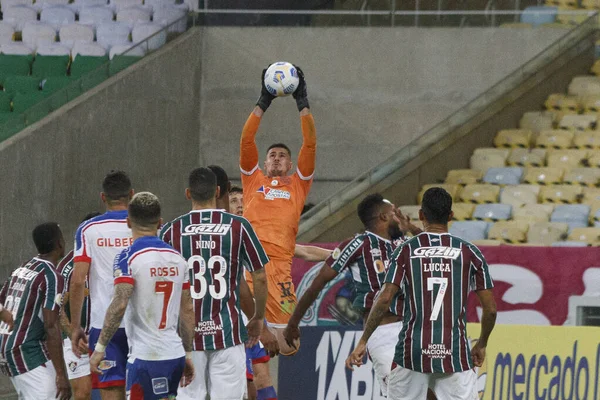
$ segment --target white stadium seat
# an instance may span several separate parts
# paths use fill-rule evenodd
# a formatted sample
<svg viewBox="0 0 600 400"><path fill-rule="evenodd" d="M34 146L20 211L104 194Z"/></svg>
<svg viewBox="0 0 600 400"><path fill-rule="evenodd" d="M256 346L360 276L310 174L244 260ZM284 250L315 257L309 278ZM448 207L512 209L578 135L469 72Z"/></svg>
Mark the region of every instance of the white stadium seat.
<svg viewBox="0 0 600 400"><path fill-rule="evenodd" d="M4 44L8 44L13 42L14 35L15 31L13 25L2 21L0 21L0 45Z"/></svg>
<svg viewBox="0 0 600 400"><path fill-rule="evenodd" d="M70 48L58 43L52 44L42 44L37 47L36 54L40 55L51 56L69 56L71 51L70 52Z"/></svg>
<svg viewBox="0 0 600 400"><path fill-rule="evenodd" d="M26 6L32 6L33 2L32 0L0 0L0 6L3 12L9 8L13 6L23 5Z"/></svg>
<svg viewBox="0 0 600 400"><path fill-rule="evenodd" d="M0 53L4 54L17 55L28 55L34 53L34 49L24 44L15 42L16 43L6 44L0 45Z"/></svg>
<svg viewBox="0 0 600 400"><path fill-rule="evenodd" d="M103 7L108 6L108 1L106 0L74 0L74 1L71 5L71 6L77 13L81 12L82 9L89 7L97 7L95 6Z"/></svg>
<svg viewBox="0 0 600 400"><path fill-rule="evenodd" d="M3 11L3 20L6 22L11 24L15 27L15 31L20 32L22 31L25 23L31 21L37 21L37 11L31 7L25 6L13 6Z"/></svg>
<svg viewBox="0 0 600 400"><path fill-rule="evenodd" d="M53 6L45 8L41 11L40 17L40 21L54 26L55 30L58 32L61 26L67 25L75 22L75 14L70 8L62 6Z"/></svg>
<svg viewBox="0 0 600 400"><path fill-rule="evenodd" d="M106 48L96 43L90 43L76 42L73 47L71 51L72 58L75 59L77 55L90 56L105 56L107 52Z"/></svg>
<svg viewBox="0 0 600 400"><path fill-rule="evenodd" d="M170 32L177 32L181 33L186 31L187 26L187 22L185 19L175 24L174 23L179 20L183 19L187 14L187 8L179 7L162 7L164 8L155 9L153 16L153 22L161 24L165 26L173 24L168 30Z"/></svg>
<svg viewBox="0 0 600 400"><path fill-rule="evenodd" d="M56 41L56 32L53 26L51 25L40 22L27 22L24 27L22 33L23 43L28 46L33 48L37 48L40 44L48 44L52 43Z"/></svg>
<svg viewBox="0 0 600 400"><path fill-rule="evenodd" d="M145 0L144 3L146 6L150 6L153 10L157 10L161 8L175 6L176 4L176 0Z"/></svg>
<svg viewBox="0 0 600 400"><path fill-rule="evenodd" d="M97 42L107 48L120 44L125 44L130 43L129 37L130 33L130 29L128 25L124 23L118 22L105 22L98 25L96 31Z"/></svg>
<svg viewBox="0 0 600 400"><path fill-rule="evenodd" d="M124 9L118 12L116 17L117 21L127 23L132 28L138 23L143 23L150 22L151 17L151 13L145 8L136 6Z"/></svg>
<svg viewBox="0 0 600 400"><path fill-rule="evenodd" d="M167 37L167 33L162 25L151 23L136 24L132 32L132 40L134 43L138 43L148 39L141 47L148 51L152 51L162 47L166 43Z"/></svg>
<svg viewBox="0 0 600 400"><path fill-rule="evenodd" d="M100 24L107 22L113 21L114 16L114 12L110 7L106 6L97 6L93 7L88 7L82 8L79 14L79 23L93 26L95 29Z"/></svg>
<svg viewBox="0 0 600 400"><path fill-rule="evenodd" d="M94 41L94 32L93 28L87 25L74 23L72 24L66 25L60 28L59 34L60 42L67 47L72 48L77 43L83 42L84 43L89 43Z"/></svg>
<svg viewBox="0 0 600 400"><path fill-rule="evenodd" d="M116 55L120 55L124 53L129 56L136 56L143 57L145 54L144 48L141 46L137 46L132 48L132 43L127 45L116 45L110 48L109 54L109 58L112 59Z"/></svg>
<svg viewBox="0 0 600 400"><path fill-rule="evenodd" d="M117 13L122 10L129 7L134 6L139 6L143 5L143 0L110 0L109 4L114 8Z"/></svg>
<svg viewBox="0 0 600 400"><path fill-rule="evenodd" d="M36 0L34 4L33 3L33 7L39 11L41 11L46 8L56 6L69 6L69 0Z"/></svg>

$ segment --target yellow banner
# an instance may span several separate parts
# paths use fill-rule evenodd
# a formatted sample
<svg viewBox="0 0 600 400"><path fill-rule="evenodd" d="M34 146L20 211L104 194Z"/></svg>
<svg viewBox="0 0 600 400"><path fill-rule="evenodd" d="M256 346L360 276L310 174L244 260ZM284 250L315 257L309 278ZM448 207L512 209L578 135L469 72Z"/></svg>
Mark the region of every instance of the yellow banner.
<svg viewBox="0 0 600 400"><path fill-rule="evenodd" d="M487 400L600 400L599 376L600 372L600 328L594 327L530 326L514 325L496 325L488 344L485 363L478 371L478 381L479 399ZM468 324L468 332L472 345L479 336L480 324Z"/></svg>

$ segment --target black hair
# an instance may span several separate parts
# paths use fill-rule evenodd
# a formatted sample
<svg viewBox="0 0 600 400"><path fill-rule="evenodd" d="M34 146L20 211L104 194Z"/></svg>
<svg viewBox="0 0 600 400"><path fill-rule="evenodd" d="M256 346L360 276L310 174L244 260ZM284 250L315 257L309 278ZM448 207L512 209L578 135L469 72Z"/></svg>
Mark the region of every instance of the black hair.
<svg viewBox="0 0 600 400"><path fill-rule="evenodd" d="M282 143L277 143L270 145L267 150L267 155L271 149L276 148L284 148L288 153L291 158L291 154L292 155L290 148L286 145Z"/></svg>
<svg viewBox="0 0 600 400"><path fill-rule="evenodd" d="M230 185L228 176L226 172L222 167L215 165L209 165L207 168L211 170L215 174L217 182L217 186L219 187L220 191L219 197L221 198L226 195L229 191L229 185Z"/></svg>
<svg viewBox="0 0 600 400"><path fill-rule="evenodd" d="M128 206L128 216L134 224L143 227L151 227L156 225L159 223L161 215L161 206L158 197L149 192L141 192L134 195Z"/></svg>
<svg viewBox="0 0 600 400"><path fill-rule="evenodd" d="M115 201L117 200L121 200L128 197L131 190L132 186L130 179L126 173L122 171L118 170L111 170L105 177L102 184L103 193L107 199Z"/></svg>
<svg viewBox="0 0 600 400"><path fill-rule="evenodd" d="M46 254L50 253L58 247L62 233L60 228L58 224L54 222L46 222L35 227L32 233L32 237L35 245L39 254Z"/></svg>
<svg viewBox="0 0 600 400"><path fill-rule="evenodd" d="M243 194L243 189L241 187L237 186L232 186L229 191L230 194L238 193Z"/></svg>
<svg viewBox="0 0 600 400"><path fill-rule="evenodd" d="M89 212L81 221L82 223L97 216L101 215L101 213L99 212Z"/></svg>
<svg viewBox="0 0 600 400"><path fill-rule="evenodd" d="M431 224L440 224L447 225L452 211L452 197L447 191L440 187L432 187L425 192L423 196L421 207L426 221Z"/></svg>
<svg viewBox="0 0 600 400"><path fill-rule="evenodd" d="M357 207L357 211L359 218L365 227L369 226L372 220L373 220L377 217L379 212L379 208L384 204L384 199L382 195L378 193L374 193L366 196L359 204Z"/></svg>
<svg viewBox="0 0 600 400"><path fill-rule="evenodd" d="M189 174L188 185L193 200L199 202L205 202L215 197L217 185L217 177L209 168L203 167L195 169Z"/></svg>
<svg viewBox="0 0 600 400"><path fill-rule="evenodd" d="M316 205L313 203L306 203L303 207L301 214L302 215L304 214L314 207Z"/></svg>

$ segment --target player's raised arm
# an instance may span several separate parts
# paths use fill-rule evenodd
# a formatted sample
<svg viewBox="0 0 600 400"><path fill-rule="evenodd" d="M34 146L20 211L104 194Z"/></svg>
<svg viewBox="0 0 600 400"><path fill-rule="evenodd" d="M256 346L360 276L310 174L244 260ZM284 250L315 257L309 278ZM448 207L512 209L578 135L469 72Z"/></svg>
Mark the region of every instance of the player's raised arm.
<svg viewBox="0 0 600 400"><path fill-rule="evenodd" d="M310 180L314 174L316 158L316 132L314 119L310 111L307 93L306 83L303 72L300 68L296 66L299 78L299 84L298 89L292 94L296 101L298 109L300 113L303 142L298 158L298 170L300 177L304 180Z"/></svg>
<svg viewBox="0 0 600 400"><path fill-rule="evenodd" d="M326 249L319 247L315 246L301 245L296 244L295 247L294 257L300 258L306 261L313 262L325 261L332 253L332 250Z"/></svg>

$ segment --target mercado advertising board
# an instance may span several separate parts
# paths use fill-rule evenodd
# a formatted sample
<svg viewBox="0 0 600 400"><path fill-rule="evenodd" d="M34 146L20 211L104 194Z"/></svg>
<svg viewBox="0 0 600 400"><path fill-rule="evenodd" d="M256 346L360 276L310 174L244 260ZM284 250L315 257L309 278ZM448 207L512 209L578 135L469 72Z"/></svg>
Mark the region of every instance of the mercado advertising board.
<svg viewBox="0 0 600 400"><path fill-rule="evenodd" d="M568 315L569 298L573 296L600 296L600 248L564 248L501 246L480 248L490 266L490 272L494 280L494 289L498 310L498 324L553 325L572 325L573 317ZM361 316L351 307L354 296L353 280L350 272L346 270L328 284L305 315L301 324L311 326L358 326L362 325ZM303 294L319 271L322 263L315 264L295 259L292 269L293 280L299 297ZM469 300L467 317L469 322L479 322L481 313L476 296L472 294ZM335 243L317 245L331 249L336 247Z"/></svg>
<svg viewBox="0 0 600 400"><path fill-rule="evenodd" d="M509 325L496 325L486 350L486 359L482 367L476 369L478 398L484 400L600 400L600 327L564 327ZM363 333L351 327L338 326L322 327L302 327L302 343L299 352L293 357L279 357L279 397L288 400L312 399L319 400L384 400L379 385L374 375L370 361L366 360L366 364L351 371L345 368L345 361ZM480 324L467 324L468 334L471 343L475 343L480 331Z"/></svg>

